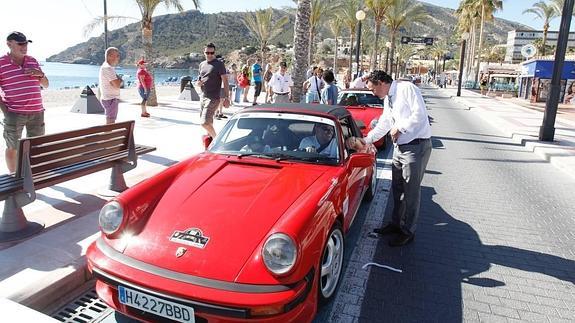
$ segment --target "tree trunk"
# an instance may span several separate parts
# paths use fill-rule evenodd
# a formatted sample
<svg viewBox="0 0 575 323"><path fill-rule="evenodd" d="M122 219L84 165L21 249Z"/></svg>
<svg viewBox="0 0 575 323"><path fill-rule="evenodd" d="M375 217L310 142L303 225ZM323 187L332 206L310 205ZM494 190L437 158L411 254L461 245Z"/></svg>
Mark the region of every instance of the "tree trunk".
<svg viewBox="0 0 575 323"><path fill-rule="evenodd" d="M379 39L380 35L381 23L376 20L375 23L375 41L372 52L370 67L370 70L375 70L377 66L377 60L379 49Z"/></svg>
<svg viewBox="0 0 575 323"><path fill-rule="evenodd" d="M395 45L396 31L392 31L391 36L391 45L390 64L390 69L389 74L390 76L393 75L394 68L393 65L395 53Z"/></svg>
<svg viewBox="0 0 575 323"><path fill-rule="evenodd" d="M299 0L294 28L294 52L293 75L294 87L293 85L292 92L293 102L297 102L299 103L303 94L303 82L305 81L306 71L309 65L307 63L309 51L309 42L310 20L311 9L310 0Z"/></svg>
<svg viewBox="0 0 575 323"><path fill-rule="evenodd" d="M309 51L308 66L311 66L314 61L313 59L314 53L314 31L313 29L310 29L309 38Z"/></svg>
<svg viewBox="0 0 575 323"><path fill-rule="evenodd" d="M543 33L543 42L542 47L541 56L545 56L545 51L547 36L549 26L548 22L547 24L544 24Z"/></svg>
<svg viewBox="0 0 575 323"><path fill-rule="evenodd" d="M338 71L337 68L338 50L339 46L338 45L338 38L336 33L335 38L335 47L334 54L333 71L336 76Z"/></svg>
<svg viewBox="0 0 575 323"><path fill-rule="evenodd" d="M150 94L147 103L148 106L158 106L157 97L155 86L155 79L153 63L154 62L152 40L153 30L152 17L144 17L142 23L142 37L144 49L145 59L148 63L147 70L151 74L152 78L152 86L150 90Z"/></svg>
<svg viewBox="0 0 575 323"><path fill-rule="evenodd" d="M479 41L477 54L476 71L475 78L475 82L478 83L479 81L480 65L481 59L481 55L483 43L483 38L485 17L485 6L483 3L482 5L481 24L479 36Z"/></svg>

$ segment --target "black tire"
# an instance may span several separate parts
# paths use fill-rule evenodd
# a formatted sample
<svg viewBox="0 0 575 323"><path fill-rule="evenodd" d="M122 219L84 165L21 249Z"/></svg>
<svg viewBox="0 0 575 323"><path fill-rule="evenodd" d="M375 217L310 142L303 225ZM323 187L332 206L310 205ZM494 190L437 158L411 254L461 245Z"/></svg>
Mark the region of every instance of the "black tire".
<svg viewBox="0 0 575 323"><path fill-rule="evenodd" d="M343 232L340 223L336 222L332 228L324 245L323 249L322 256L318 270L318 304L321 306L329 302L335 295L341 279L343 268L343 257L345 248Z"/></svg>

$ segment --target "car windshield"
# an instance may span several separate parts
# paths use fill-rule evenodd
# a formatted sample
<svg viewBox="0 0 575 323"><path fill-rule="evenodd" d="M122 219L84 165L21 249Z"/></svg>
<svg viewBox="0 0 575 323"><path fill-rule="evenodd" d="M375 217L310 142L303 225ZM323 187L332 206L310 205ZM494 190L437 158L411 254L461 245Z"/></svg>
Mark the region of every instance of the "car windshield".
<svg viewBox="0 0 575 323"><path fill-rule="evenodd" d="M345 106L354 106L363 105L383 107L383 100L379 98L371 93L367 92L351 92L341 91L338 96L338 105Z"/></svg>
<svg viewBox="0 0 575 323"><path fill-rule="evenodd" d="M221 154L235 155L241 158L248 157L267 159L294 161L308 163L337 164L340 158L339 150L341 138L334 123L331 119L315 116L299 114L268 112L253 112L249 113L240 113L236 115L228 122L209 148L210 152Z"/></svg>

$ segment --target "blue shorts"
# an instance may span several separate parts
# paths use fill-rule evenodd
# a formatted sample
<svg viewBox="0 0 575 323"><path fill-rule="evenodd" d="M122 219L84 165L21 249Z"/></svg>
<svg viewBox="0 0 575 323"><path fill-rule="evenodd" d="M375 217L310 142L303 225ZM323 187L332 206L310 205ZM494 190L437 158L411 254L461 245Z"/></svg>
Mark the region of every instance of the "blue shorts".
<svg viewBox="0 0 575 323"><path fill-rule="evenodd" d="M149 97L150 91L148 91L146 92L144 88L139 87L138 90L141 97L143 101L147 101Z"/></svg>

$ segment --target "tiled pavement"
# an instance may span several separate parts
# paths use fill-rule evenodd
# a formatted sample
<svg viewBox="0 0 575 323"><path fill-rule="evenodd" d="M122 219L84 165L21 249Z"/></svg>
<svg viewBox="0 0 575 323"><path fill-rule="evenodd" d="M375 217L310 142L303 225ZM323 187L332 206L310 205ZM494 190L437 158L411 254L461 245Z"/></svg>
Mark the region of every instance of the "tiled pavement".
<svg viewBox="0 0 575 323"><path fill-rule="evenodd" d="M320 317L315 321L330 322L575 322L575 258L574 179L551 165L511 136L495 122L487 122L465 106L451 99L449 91L429 89L425 91L433 123L433 150L423 183L421 213L416 239L413 244L400 248L387 247L387 238L375 239L367 237L368 228L378 224L377 215L383 213L378 205L387 205L384 216L390 217L391 203L374 204L366 217L373 220L362 231L364 244L357 247L353 259L361 260L347 269L354 274L342 282L338 296L329 313ZM360 270L361 265L366 262L364 254L374 254L373 261L402 269L402 274L372 267L367 271Z"/></svg>

